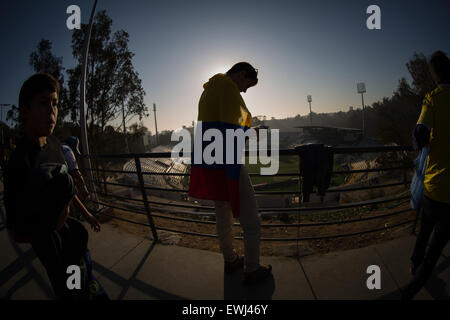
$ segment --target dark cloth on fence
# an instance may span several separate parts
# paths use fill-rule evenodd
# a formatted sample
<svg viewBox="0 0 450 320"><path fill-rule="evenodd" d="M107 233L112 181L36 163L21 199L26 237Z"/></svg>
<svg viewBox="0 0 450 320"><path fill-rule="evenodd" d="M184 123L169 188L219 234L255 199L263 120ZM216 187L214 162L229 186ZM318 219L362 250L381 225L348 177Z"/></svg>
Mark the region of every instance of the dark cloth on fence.
<svg viewBox="0 0 450 320"><path fill-rule="evenodd" d="M317 187L317 194L323 197L331 182L331 175L333 168L334 152L332 147L321 144L305 144L307 145L302 145L296 148L300 153L300 174L302 177L302 186L303 202L308 202L310 194L313 192L314 185Z"/></svg>

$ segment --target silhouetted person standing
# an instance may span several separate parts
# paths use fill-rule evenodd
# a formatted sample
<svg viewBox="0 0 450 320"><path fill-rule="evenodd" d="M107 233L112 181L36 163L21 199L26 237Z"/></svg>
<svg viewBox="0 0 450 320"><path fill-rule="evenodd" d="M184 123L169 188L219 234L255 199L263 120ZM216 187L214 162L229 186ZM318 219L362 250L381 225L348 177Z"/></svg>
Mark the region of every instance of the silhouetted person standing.
<svg viewBox="0 0 450 320"><path fill-rule="evenodd" d="M195 157L196 150L194 150L194 160L191 167L189 195L194 198L210 200L214 200L216 215L216 225L220 246L224 259L224 273L231 273L245 266L245 283L255 283L268 277L271 273L271 265L265 266L259 264L260 224L257 204L249 176L244 166L236 162L232 163L223 160L221 164L204 163L203 158L198 164ZM216 74L203 86L204 90L200 98L198 119L201 126L197 125L196 134L203 137L203 133L209 129L220 130L225 144L226 131L239 129L246 130L251 127L252 118L240 93L257 84L257 71L249 63L241 62L236 64L225 74ZM233 246L233 236L232 231L233 217L239 218L243 231L245 258L238 255ZM208 144L203 144L201 154L203 154L203 148ZM227 159L224 151L222 159Z"/></svg>
<svg viewBox="0 0 450 320"><path fill-rule="evenodd" d="M412 299L427 282L450 236L450 127L449 123L450 117L450 59L441 51L437 51L432 55L429 65L430 71L437 88L426 95L423 104L421 114L414 131L414 137L416 144L420 149L429 144L429 151L424 182L423 213L422 221L420 230L411 259L412 264L411 268L414 278L403 290L403 299ZM434 230L433 235L429 243L430 236Z"/></svg>

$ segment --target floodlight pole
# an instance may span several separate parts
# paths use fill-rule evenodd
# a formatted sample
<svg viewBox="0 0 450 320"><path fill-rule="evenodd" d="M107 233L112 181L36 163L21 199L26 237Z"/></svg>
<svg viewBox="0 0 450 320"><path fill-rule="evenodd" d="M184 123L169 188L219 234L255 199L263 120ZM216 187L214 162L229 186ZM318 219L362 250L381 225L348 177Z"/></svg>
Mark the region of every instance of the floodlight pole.
<svg viewBox="0 0 450 320"><path fill-rule="evenodd" d="M94 17L95 12L97 4L97 0L95 0L91 13L90 20L85 40L83 54L83 63L80 86L80 115L81 137L81 141L82 153L88 157L82 157L82 161L87 174L89 178L89 185L95 201L98 203L98 199L96 194L93 176L91 168L91 162L89 156L89 151L87 135L86 110L86 85L87 67L89 47L90 40L91 36Z"/></svg>
<svg viewBox="0 0 450 320"><path fill-rule="evenodd" d="M312 96L310 95L307 96L307 101L309 102L310 112L310 121L312 125L312 110L311 108Z"/></svg>
<svg viewBox="0 0 450 320"><path fill-rule="evenodd" d="M364 104L363 93L367 92L366 91L365 83L361 82L362 83L357 83L357 92L360 93L361 93L362 101L362 135L364 139L365 137L365 125L364 108L365 108Z"/></svg>
<svg viewBox="0 0 450 320"><path fill-rule="evenodd" d="M363 139L365 136L365 119L364 110L365 108L364 103L363 92L361 92L362 102L362 129Z"/></svg>

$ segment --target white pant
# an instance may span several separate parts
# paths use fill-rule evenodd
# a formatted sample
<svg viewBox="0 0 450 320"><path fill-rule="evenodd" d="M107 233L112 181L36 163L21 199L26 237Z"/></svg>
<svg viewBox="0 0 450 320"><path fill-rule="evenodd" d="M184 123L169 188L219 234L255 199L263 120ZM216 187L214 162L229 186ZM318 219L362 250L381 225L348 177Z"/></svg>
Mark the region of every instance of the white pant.
<svg viewBox="0 0 450 320"><path fill-rule="evenodd" d="M259 248L261 232L260 229L260 219L258 213L258 209L253 188L248 173L242 164L240 175L240 215L239 220L244 233L244 239L245 271L249 272L257 270L259 266ZM236 258L237 254L233 247L233 239L232 228L233 220L231 208L229 202L219 201L215 201L216 221L216 227L221 250L225 261L232 261Z"/></svg>

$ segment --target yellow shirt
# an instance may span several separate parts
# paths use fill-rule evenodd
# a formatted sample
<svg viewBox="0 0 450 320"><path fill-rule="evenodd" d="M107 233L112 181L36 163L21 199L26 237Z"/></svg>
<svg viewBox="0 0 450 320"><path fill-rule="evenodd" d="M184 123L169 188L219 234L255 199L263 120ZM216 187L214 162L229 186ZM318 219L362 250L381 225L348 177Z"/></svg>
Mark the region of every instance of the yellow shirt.
<svg viewBox="0 0 450 320"><path fill-rule="evenodd" d="M237 86L231 78L224 74L216 74L206 83L203 86L205 90L202 94L199 103L199 109L198 120L205 122L222 122L235 125L247 127L251 127L252 119L251 114L247 108Z"/></svg>
<svg viewBox="0 0 450 320"><path fill-rule="evenodd" d="M439 85L436 89L427 94L424 99L421 113L417 124L421 123L427 126L431 130L430 139L430 149L427 161L424 183L424 195L436 201L450 203L450 85Z"/></svg>

